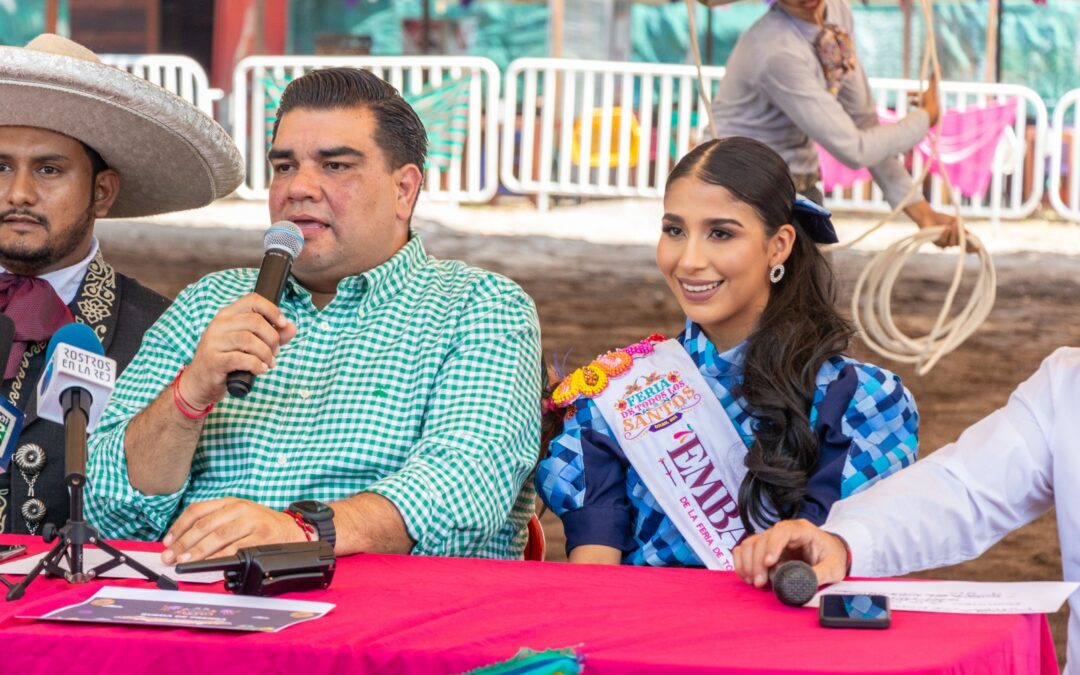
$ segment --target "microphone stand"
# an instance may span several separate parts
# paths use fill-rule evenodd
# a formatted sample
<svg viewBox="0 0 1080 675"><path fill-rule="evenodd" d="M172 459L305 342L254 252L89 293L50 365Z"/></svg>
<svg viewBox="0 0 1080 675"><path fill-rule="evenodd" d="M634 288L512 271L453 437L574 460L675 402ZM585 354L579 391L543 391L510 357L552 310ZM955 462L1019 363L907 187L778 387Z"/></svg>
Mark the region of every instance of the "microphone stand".
<svg viewBox="0 0 1080 675"><path fill-rule="evenodd" d="M41 532L46 543L56 542L52 549L42 558L22 581L14 585L0 577L0 582L7 586L6 600L11 601L22 597L27 587L43 572L48 576L62 577L72 584L85 583L120 565L127 565L164 590L178 590L178 584L167 576L158 574L102 540L97 529L83 519L83 490L85 486L86 430L91 402L91 394L81 387L73 387L61 392L61 403L64 411L66 479L70 497L70 513L68 522L59 530L51 523L46 524ZM89 544L109 554L109 559L90 570L84 571L83 547ZM66 560L67 570L60 563Z"/></svg>

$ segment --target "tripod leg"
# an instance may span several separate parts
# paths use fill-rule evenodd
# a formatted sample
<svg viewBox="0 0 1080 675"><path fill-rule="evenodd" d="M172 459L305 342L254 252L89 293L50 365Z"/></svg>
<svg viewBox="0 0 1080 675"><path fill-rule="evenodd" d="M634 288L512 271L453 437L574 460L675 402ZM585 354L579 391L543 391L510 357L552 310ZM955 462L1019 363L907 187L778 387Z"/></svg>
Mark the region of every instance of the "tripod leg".
<svg viewBox="0 0 1080 675"><path fill-rule="evenodd" d="M149 580L155 582L158 588L165 590L178 590L178 583L167 576L158 574L109 544L99 539L94 542L95 546L109 554L113 559L93 569L90 573L95 577L107 570L122 564L126 565L142 575Z"/></svg>
<svg viewBox="0 0 1080 675"><path fill-rule="evenodd" d="M47 569L52 569L63 556L66 551L66 540L62 537L45 556L38 562L27 576L23 580L11 587L6 594L6 600L11 601L16 600L22 597L27 586L43 571Z"/></svg>

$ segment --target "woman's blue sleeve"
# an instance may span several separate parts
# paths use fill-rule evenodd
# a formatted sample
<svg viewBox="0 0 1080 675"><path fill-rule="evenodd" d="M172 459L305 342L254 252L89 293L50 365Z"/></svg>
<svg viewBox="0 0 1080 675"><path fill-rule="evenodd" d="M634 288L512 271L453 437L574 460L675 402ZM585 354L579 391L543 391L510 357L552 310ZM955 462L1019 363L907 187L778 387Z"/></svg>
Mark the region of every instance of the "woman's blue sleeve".
<svg viewBox="0 0 1080 675"><path fill-rule="evenodd" d="M626 484L627 460L599 411L589 399L579 399L576 410L565 422L563 432L551 442L548 455L540 462L536 475L536 486L542 500L563 520L567 553L577 546L589 544L610 546L627 552L632 549L631 514Z"/></svg>
<svg viewBox="0 0 1080 675"><path fill-rule="evenodd" d="M832 504L913 463L918 451L918 412L913 398L895 374L872 365L855 362L826 364L823 371L832 366L835 375L822 389L820 380L811 420L819 445L819 461L807 484L807 493L798 516L819 525L825 521Z"/></svg>

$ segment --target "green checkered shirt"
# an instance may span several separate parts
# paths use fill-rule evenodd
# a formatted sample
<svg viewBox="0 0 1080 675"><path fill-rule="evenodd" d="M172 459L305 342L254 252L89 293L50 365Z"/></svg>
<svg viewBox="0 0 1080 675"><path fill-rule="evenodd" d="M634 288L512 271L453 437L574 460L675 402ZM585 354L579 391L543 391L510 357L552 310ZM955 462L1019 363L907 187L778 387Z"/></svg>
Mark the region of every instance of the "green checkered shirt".
<svg viewBox="0 0 1080 675"><path fill-rule="evenodd" d="M364 491L382 495L398 506L418 554L514 558L522 555L535 494L529 478L538 455L541 375L539 325L533 302L516 284L496 274L428 256L416 235L387 262L361 275L341 280L333 301L319 312L307 291L290 277L280 308L299 331L280 351L275 368L258 378L251 393L242 400L228 396L208 415L185 486L172 495L147 496L129 485L123 438L129 421L171 383L181 365L189 362L207 325L220 309L253 290L258 270L242 269L213 273L186 289L147 333L138 354L120 378L98 427L90 438L85 516L109 538L158 539L188 504L226 496L245 498L279 510L297 499L340 500Z"/></svg>

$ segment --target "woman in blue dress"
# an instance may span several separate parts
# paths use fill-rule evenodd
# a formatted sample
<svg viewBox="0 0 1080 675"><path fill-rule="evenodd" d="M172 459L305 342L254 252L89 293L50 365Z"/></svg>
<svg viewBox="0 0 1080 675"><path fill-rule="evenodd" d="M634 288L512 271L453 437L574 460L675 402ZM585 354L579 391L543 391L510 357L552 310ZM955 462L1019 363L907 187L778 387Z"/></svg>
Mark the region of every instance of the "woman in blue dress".
<svg viewBox="0 0 1080 675"><path fill-rule="evenodd" d="M854 331L835 309L834 273L816 245L837 241L828 212L798 198L786 163L767 146L747 138L732 137L700 144L676 165L667 181L657 263L686 316L685 330L676 338L742 441L727 445L721 452L742 478L738 484L727 486L737 505L735 539L784 519L803 518L821 525L833 503L911 464L916 458L918 416L913 398L893 372L844 356ZM624 449L609 416L602 414L596 399L627 367L628 354L650 352L655 338L605 356L566 377L553 393L548 410L563 423L537 470L536 484L544 502L564 521L570 562L700 566L704 561L661 505Z"/></svg>

